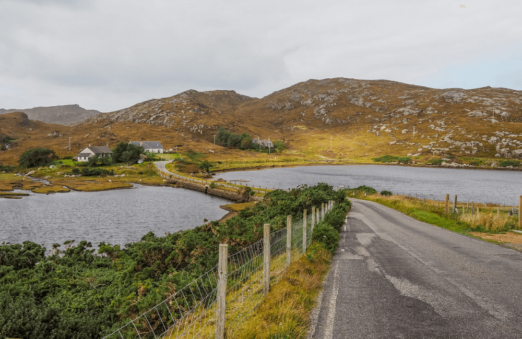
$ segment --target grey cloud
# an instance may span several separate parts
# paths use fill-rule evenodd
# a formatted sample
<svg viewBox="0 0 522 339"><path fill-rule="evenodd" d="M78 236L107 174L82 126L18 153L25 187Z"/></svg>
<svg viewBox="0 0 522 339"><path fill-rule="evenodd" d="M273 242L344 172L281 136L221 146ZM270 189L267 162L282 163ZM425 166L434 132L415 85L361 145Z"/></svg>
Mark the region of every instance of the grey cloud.
<svg viewBox="0 0 522 339"><path fill-rule="evenodd" d="M392 80L423 84L447 66L482 59L496 59L508 53L522 58L522 51L514 47L522 33L522 4L516 0L505 1L502 6L495 6L485 0L477 0L462 10L453 1L445 0L435 2L399 1L281 1L145 1L132 0L108 1L25 0L21 1L4 1L0 13L0 106L20 107L77 102L87 107L106 111L125 107L152 97L170 96L189 88L200 90L217 89L232 89L245 94L259 97L308 78L345 77ZM499 74L497 81L522 86L508 76Z"/></svg>

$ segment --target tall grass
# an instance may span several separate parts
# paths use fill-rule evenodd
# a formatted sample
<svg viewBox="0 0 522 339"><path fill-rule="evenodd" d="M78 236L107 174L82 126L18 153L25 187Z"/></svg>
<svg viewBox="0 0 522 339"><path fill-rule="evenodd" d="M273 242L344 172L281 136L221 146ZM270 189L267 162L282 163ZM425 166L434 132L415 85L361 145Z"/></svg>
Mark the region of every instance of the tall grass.
<svg viewBox="0 0 522 339"><path fill-rule="evenodd" d="M331 254L321 245L314 243L308 250L309 254L292 263L280 280L271 290L252 317L246 319L239 330L228 338L290 338L294 339L306 337L308 333L310 313L315 306L316 300L321 287L322 280L328 271L331 260Z"/></svg>
<svg viewBox="0 0 522 339"><path fill-rule="evenodd" d="M509 215L509 213L496 208L477 208L479 212L472 213L467 203L457 203L460 213L453 213L445 214L444 207L444 202L425 199L427 200L401 195L384 196L379 194L367 194L365 197L364 192L360 191L352 195L351 191L348 196L377 202L384 205L397 210L418 220L455 231L461 233L466 233L470 231L503 232L518 228L518 217ZM493 206L493 204L488 204L488 206ZM452 205L450 202L450 210Z"/></svg>
<svg viewBox="0 0 522 339"><path fill-rule="evenodd" d="M518 218L509 215L505 213L500 214L488 212L488 213L466 213L458 215L460 220L470 225L470 228L483 228L487 230L487 231L498 232L509 230L515 228L519 228L516 222Z"/></svg>

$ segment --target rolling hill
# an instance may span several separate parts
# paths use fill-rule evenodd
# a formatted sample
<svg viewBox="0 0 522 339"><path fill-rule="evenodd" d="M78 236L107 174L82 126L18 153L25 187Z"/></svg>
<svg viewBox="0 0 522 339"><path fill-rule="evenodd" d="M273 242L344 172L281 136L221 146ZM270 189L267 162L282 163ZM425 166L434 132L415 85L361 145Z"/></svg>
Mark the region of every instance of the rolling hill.
<svg viewBox="0 0 522 339"><path fill-rule="evenodd" d="M0 153L0 160L11 161L24 149L39 144L55 148L59 154L68 153L68 136L72 141L72 154L87 145L113 145L119 141L140 140L160 140L167 149L182 143L187 148L202 151L212 149L217 155L231 152L223 147L213 145L213 137L221 126L237 133L245 132L257 137L283 140L289 152L298 156L335 158L370 157L388 154L435 156L453 155L475 157L522 158L522 91L501 88L455 89L435 89L384 80L363 80L336 78L321 80L309 80L281 90L259 99L242 95L232 91L218 91L200 92L191 90L166 98L149 100L121 110L97 115L73 126L39 125L30 132L24 127L10 131L13 136L19 136L17 146L4 153L12 153L13 157ZM0 124L0 133L7 134Z"/></svg>
<svg viewBox="0 0 522 339"><path fill-rule="evenodd" d="M31 120L36 120L54 124L71 125L102 113L96 110L87 110L75 104L73 105L68 105L45 107L38 107L27 109L0 109L0 114L16 112L25 112Z"/></svg>

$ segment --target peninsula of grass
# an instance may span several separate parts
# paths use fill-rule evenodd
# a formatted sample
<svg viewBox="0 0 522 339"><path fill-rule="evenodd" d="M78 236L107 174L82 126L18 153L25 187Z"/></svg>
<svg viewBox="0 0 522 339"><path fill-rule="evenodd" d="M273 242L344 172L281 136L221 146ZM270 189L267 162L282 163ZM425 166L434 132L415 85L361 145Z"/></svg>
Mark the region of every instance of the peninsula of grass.
<svg viewBox="0 0 522 339"><path fill-rule="evenodd" d="M246 208L253 208L253 207L255 204L255 202L246 202L244 203L230 204L222 206L224 208L232 210L238 212Z"/></svg>
<svg viewBox="0 0 522 339"><path fill-rule="evenodd" d="M43 194L58 193L63 193L70 192L70 190L69 189L58 184L54 184L56 185L45 185L38 188L33 189L32 192L37 193Z"/></svg>
<svg viewBox="0 0 522 339"><path fill-rule="evenodd" d="M83 191L87 192L92 191L100 191L117 189L132 188L132 184L125 182L116 182L108 181L111 179L97 180L82 180L60 179L58 180L53 180L53 186L65 186L73 190L78 191Z"/></svg>
<svg viewBox="0 0 522 339"><path fill-rule="evenodd" d="M29 194L25 193L4 192L3 192L0 192L0 198L13 199L20 199L25 196L29 196Z"/></svg>
<svg viewBox="0 0 522 339"><path fill-rule="evenodd" d="M18 176L13 173L2 173L0 176L0 191L12 191L15 189L30 190L42 186L41 182L36 182L30 179L31 178L26 178Z"/></svg>

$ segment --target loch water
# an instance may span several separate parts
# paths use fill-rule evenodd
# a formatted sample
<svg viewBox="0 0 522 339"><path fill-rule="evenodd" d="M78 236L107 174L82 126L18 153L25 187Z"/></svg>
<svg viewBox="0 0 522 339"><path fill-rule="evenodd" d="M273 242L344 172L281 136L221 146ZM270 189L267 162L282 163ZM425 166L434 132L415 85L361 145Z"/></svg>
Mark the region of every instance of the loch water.
<svg viewBox="0 0 522 339"><path fill-rule="evenodd" d="M128 243L139 241L148 231L163 237L167 232L174 233L181 230L190 229L203 224L205 219L218 220L228 212L218 206L233 203L224 199L181 188L143 186L135 185L133 189L128 189L94 192L82 192L72 191L68 193L36 194L29 191L30 195L21 199L0 199L0 242L21 243L25 241L32 241L44 245L49 251L54 243L62 244L61 249L65 248L63 243L68 240L75 240L75 245L82 240L90 241L95 248L101 241L122 246Z"/></svg>
<svg viewBox="0 0 522 339"><path fill-rule="evenodd" d="M314 185L321 182L336 186L343 186L352 188L364 185L372 187L379 191L386 190L396 193L433 199L443 200L446 194L450 194L451 199L457 194L460 201L473 201L481 203L494 203L510 205L518 205L519 197L522 193L522 172L516 171L468 169L428 168L382 165L337 165L333 166L306 166L282 168L274 168L250 171L220 173L215 177L227 180L247 180L249 185L264 187L289 189L303 184Z"/></svg>

